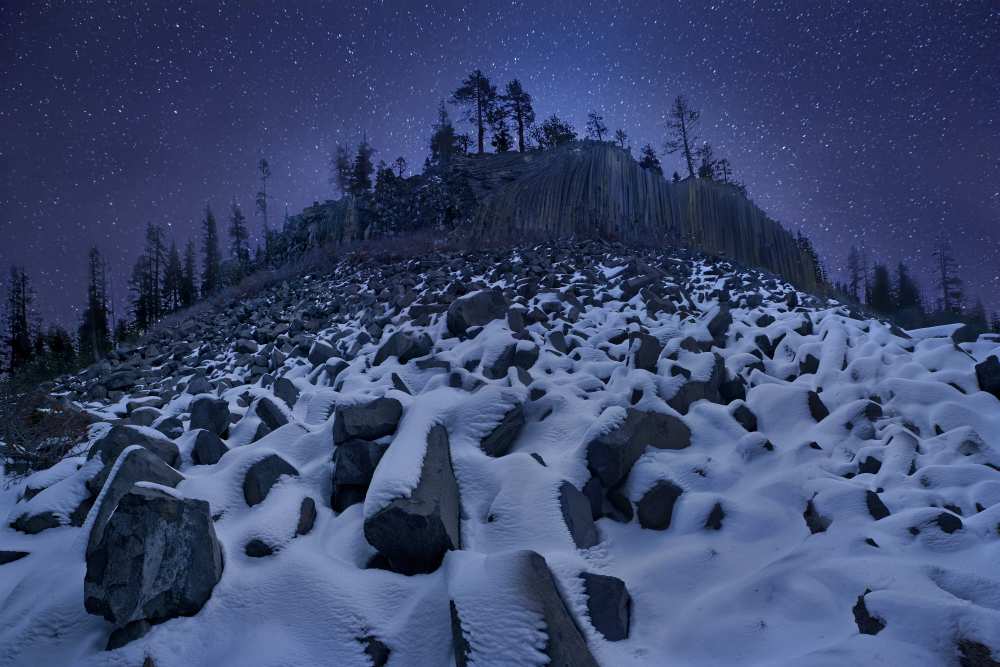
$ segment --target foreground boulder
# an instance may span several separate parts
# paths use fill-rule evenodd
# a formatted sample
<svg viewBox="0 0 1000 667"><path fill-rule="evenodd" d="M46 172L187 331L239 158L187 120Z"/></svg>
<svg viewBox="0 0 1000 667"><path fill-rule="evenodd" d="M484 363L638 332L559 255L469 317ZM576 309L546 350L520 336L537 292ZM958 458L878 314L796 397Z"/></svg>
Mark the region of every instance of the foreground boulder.
<svg viewBox="0 0 1000 667"><path fill-rule="evenodd" d="M481 449L490 456L497 457L506 455L510 450L525 424L523 405L517 404L505 414L501 421L480 443Z"/></svg>
<svg viewBox="0 0 1000 667"><path fill-rule="evenodd" d="M200 429L197 433L191 453L192 462L196 465L213 465L218 462L221 458L228 450L228 448L218 435L208 430Z"/></svg>
<svg viewBox="0 0 1000 667"><path fill-rule="evenodd" d="M613 487L626 478L632 467L648 446L664 449L682 449L690 446L690 429L678 418L668 414L656 412L645 412L629 408L624 419L617 427L592 439L587 445L587 463L592 473L598 478L605 488Z"/></svg>
<svg viewBox="0 0 1000 667"><path fill-rule="evenodd" d="M975 366L975 371L978 385L981 390L991 394L1000 400L1000 359L995 355L991 355Z"/></svg>
<svg viewBox="0 0 1000 667"><path fill-rule="evenodd" d="M107 464L113 463L126 448L132 445L139 445L153 453L168 465L177 468L180 457L178 447L170 440L152 435L132 426L119 424L112 427L110 431L103 437L96 441L89 451L87 456L88 460L100 455L102 460Z"/></svg>
<svg viewBox="0 0 1000 667"><path fill-rule="evenodd" d="M505 616L503 626L506 631L516 630L518 612L528 611L542 619L547 639L544 649L549 665L560 667L598 667L598 663L592 654L576 621L560 594L556 581L543 556L533 551L518 551L487 556L479 571L490 573L489 580L475 585L474 595L462 596L450 602L455 659L457 667L466 667L472 664L515 664L508 654L503 656L510 661L506 663L499 656L490 654L484 647L497 647L498 620L487 614L474 612L474 605L481 604L483 599L496 599L498 606L511 605L510 616ZM525 654L516 656L524 660L538 657L526 655L535 649L518 645L510 647L509 651ZM517 642L516 637L508 637L508 641Z"/></svg>
<svg viewBox="0 0 1000 667"><path fill-rule="evenodd" d="M267 496L272 488L282 476L298 476L298 470L284 459L276 454L272 454L256 462L248 469L243 482L244 497L248 506L253 506L262 502Z"/></svg>
<svg viewBox="0 0 1000 667"><path fill-rule="evenodd" d="M367 541L383 555L393 570L405 574L427 573L437 569L446 551L460 548L459 522L460 518L459 488L452 467L448 434L444 426L436 425L430 430L419 482L410 496L395 499L364 522L364 531Z"/></svg>
<svg viewBox="0 0 1000 667"><path fill-rule="evenodd" d="M499 290L491 289L473 293L455 300L448 309L446 319L447 330L450 334L457 337L462 337L470 327L486 325L490 321L506 317L508 306L506 299Z"/></svg>
<svg viewBox="0 0 1000 667"><path fill-rule="evenodd" d="M175 497L164 490L145 487L133 487L120 501L116 510L110 518L96 547L87 553L87 569L84 583L85 605L88 612L102 616L116 626L117 636L112 636L112 645L140 635L152 624L176 617L195 615L210 597L214 587L221 577L223 566L221 549L216 537L207 501Z"/></svg>
<svg viewBox="0 0 1000 667"><path fill-rule="evenodd" d="M337 446L334 455L333 488L331 506L336 512L341 512L354 504L363 502L377 466L389 445L360 440L352 440Z"/></svg>
<svg viewBox="0 0 1000 667"><path fill-rule="evenodd" d="M585 549L595 546L600 540L599 534L593 519L590 502L585 495L569 482L564 482L560 485L559 492L560 506L563 518L576 546L581 549Z"/></svg>
<svg viewBox="0 0 1000 667"><path fill-rule="evenodd" d="M637 504L637 515L640 525L644 528L658 530L665 530L670 526L675 503L682 494L682 489L674 483L667 480L658 480L642 497Z"/></svg>
<svg viewBox="0 0 1000 667"><path fill-rule="evenodd" d="M373 400L367 403L337 407L335 412L334 433L334 443L339 444L353 439L374 440L394 433L402 415L402 405L398 400L384 397Z"/></svg>
<svg viewBox="0 0 1000 667"><path fill-rule="evenodd" d="M587 597L587 609L593 626L609 641L619 641L627 638L629 634L631 607L631 599L624 582L616 577L584 572L580 575L583 580L585 593Z"/></svg>
<svg viewBox="0 0 1000 667"><path fill-rule="evenodd" d="M376 367L388 359L395 356L400 364L404 364L411 360L430 354L433 348L433 342L427 333L417 334L405 331L397 331L391 335L385 343L377 350L373 363Z"/></svg>
<svg viewBox="0 0 1000 667"><path fill-rule="evenodd" d="M190 408L191 415L190 424L190 429L205 429L224 437L228 430L230 422L230 414L228 402L222 399L215 399L208 397L201 397L192 401Z"/></svg>

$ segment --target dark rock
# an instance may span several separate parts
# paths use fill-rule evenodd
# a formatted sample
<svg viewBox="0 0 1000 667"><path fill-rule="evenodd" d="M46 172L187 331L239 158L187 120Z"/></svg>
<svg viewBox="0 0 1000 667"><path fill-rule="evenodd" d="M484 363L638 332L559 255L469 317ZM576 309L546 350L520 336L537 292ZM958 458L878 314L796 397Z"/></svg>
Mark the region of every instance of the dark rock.
<svg viewBox="0 0 1000 667"><path fill-rule="evenodd" d="M866 505L871 516L877 521L890 516L890 512L877 493L870 491L866 491Z"/></svg>
<svg viewBox="0 0 1000 667"><path fill-rule="evenodd" d="M29 552L10 550L0 550L0 565L3 565L14 562L29 555Z"/></svg>
<svg viewBox="0 0 1000 667"><path fill-rule="evenodd" d="M962 529L963 525L961 518L949 512L942 512L935 517L934 521L943 532L950 534Z"/></svg>
<svg viewBox="0 0 1000 667"><path fill-rule="evenodd" d="M370 659L373 667L383 667L387 664L391 651L388 646L374 636L366 636L357 639L364 647L364 652Z"/></svg>
<svg viewBox="0 0 1000 667"><path fill-rule="evenodd" d="M161 412L156 408L149 406L143 406L132 410L129 414L129 421L138 426L149 427L161 416Z"/></svg>
<svg viewBox="0 0 1000 667"><path fill-rule="evenodd" d="M212 385L204 375L195 375L189 382L185 390L187 394L195 395L209 393L213 391Z"/></svg>
<svg viewBox="0 0 1000 667"><path fill-rule="evenodd" d="M316 504L313 498L307 496L301 501L300 508L299 517L296 529L296 536L306 535L313 529L317 515Z"/></svg>
<svg viewBox="0 0 1000 667"><path fill-rule="evenodd" d="M23 533L31 535L39 533L45 530L61 526L62 522L58 516L52 511L46 511L31 515L27 513L22 514L9 524L13 529Z"/></svg>
<svg viewBox="0 0 1000 667"><path fill-rule="evenodd" d="M388 339L377 351L373 363L377 367L389 358L395 356L400 364L404 364L414 359L426 356L433 351L433 343L429 335L425 333L417 334L406 331L396 331Z"/></svg>
<svg viewBox="0 0 1000 667"><path fill-rule="evenodd" d="M87 568L84 585L85 605L88 612L102 616L120 629L136 621L158 622L179 616L191 616L198 612L210 596L222 573L222 553L214 531L208 503L202 500L178 498L160 489L133 487L121 500L109 519L98 544L86 554Z"/></svg>
<svg viewBox="0 0 1000 667"><path fill-rule="evenodd" d="M993 659L994 654L988 646L970 639L960 639L957 643L960 656L959 661L960 667L1000 667L1000 660Z"/></svg>
<svg viewBox="0 0 1000 667"><path fill-rule="evenodd" d="M436 425L430 430L419 482L409 497L397 498L364 522L364 531L367 541L386 557L393 570L405 574L427 573L437 569L447 550L460 548L459 520L460 516L459 488L452 469L448 435L444 426Z"/></svg>
<svg viewBox="0 0 1000 667"><path fill-rule="evenodd" d="M228 402L222 399L215 399L208 397L200 397L191 402L190 409L190 429L206 429L220 436L226 436L230 423L230 414Z"/></svg>
<svg viewBox="0 0 1000 667"><path fill-rule="evenodd" d="M757 431L758 423L756 415L744 404L738 406L733 412L733 417L746 431L751 432Z"/></svg>
<svg viewBox="0 0 1000 667"><path fill-rule="evenodd" d="M669 528L675 503L682 494L682 488L667 480L658 480L642 497L637 504L637 515L640 525L644 528L658 530L664 530Z"/></svg>
<svg viewBox="0 0 1000 667"><path fill-rule="evenodd" d="M274 549L260 539L254 538L246 544L244 549L246 556L254 558L259 558L269 556L274 553Z"/></svg>
<svg viewBox="0 0 1000 667"><path fill-rule="evenodd" d="M221 458L229 449L217 434L200 428L197 432L191 454L192 462L196 465L213 465L218 462Z"/></svg>
<svg viewBox="0 0 1000 667"><path fill-rule="evenodd" d="M292 381L284 377L278 377L274 383L273 392L276 396L287 404L290 408L294 406L297 401L300 392Z"/></svg>
<svg viewBox="0 0 1000 667"><path fill-rule="evenodd" d="M394 433L402 415L402 405L398 400L384 397L365 403L347 406L338 406L335 411L334 436L335 445L354 439L374 440Z"/></svg>
<svg viewBox="0 0 1000 667"><path fill-rule="evenodd" d="M237 353L246 354L254 354L258 352L259 348L258 344L253 339L238 339L234 345L234 349Z"/></svg>
<svg viewBox="0 0 1000 667"><path fill-rule="evenodd" d="M718 312L714 315L707 325L708 331L717 345L724 345L726 334L732 324L733 320L728 303L721 303Z"/></svg>
<svg viewBox="0 0 1000 667"><path fill-rule="evenodd" d="M152 628L151 624L145 620L138 620L129 623L121 628L117 628L110 634L105 650L112 651L122 647L129 643L146 635Z"/></svg>
<svg viewBox="0 0 1000 667"><path fill-rule="evenodd" d="M314 367L320 366L336 354L336 350L330 345L322 341L317 340L312 343L308 353L308 361Z"/></svg>
<svg viewBox="0 0 1000 667"><path fill-rule="evenodd" d="M634 368L644 370L655 374L657 370L657 363L663 348L657 338L651 335L642 333L638 336L634 356Z"/></svg>
<svg viewBox="0 0 1000 667"><path fill-rule="evenodd" d="M454 600L449 601L452 635L456 667L467 667L471 648L462 628L461 621Z"/></svg>
<svg viewBox="0 0 1000 667"><path fill-rule="evenodd" d="M519 435L525 423L523 405L517 404L507 412L501 421L480 443L481 449L490 456L497 457L506 455Z"/></svg>
<svg viewBox="0 0 1000 667"><path fill-rule="evenodd" d="M823 532L828 528L832 521L819 514L812 500L809 500L803 515L808 528L812 534Z"/></svg>
<svg viewBox="0 0 1000 667"><path fill-rule="evenodd" d="M251 407L251 411L272 431L288 424L288 419L282 410L273 401L266 397L258 397Z"/></svg>
<svg viewBox="0 0 1000 667"><path fill-rule="evenodd" d="M483 325L506 316L508 305L503 295L499 290L491 289L476 292L457 299L449 306L446 317L446 325L449 332L452 336L460 337L464 336L468 328Z"/></svg>
<svg viewBox="0 0 1000 667"><path fill-rule="evenodd" d="M110 391L124 391L130 389L138 383L139 383L142 377L141 373L137 370L133 369L123 369L110 374L102 383L105 388Z"/></svg>
<svg viewBox="0 0 1000 667"><path fill-rule="evenodd" d="M720 502L716 502L713 507L708 516L705 523L705 527L716 530L720 530L722 527L722 523L725 517L725 513Z"/></svg>
<svg viewBox="0 0 1000 667"><path fill-rule="evenodd" d="M979 388L983 391L991 394L1000 399L1000 359L995 355L991 355L982 362L976 364L975 369L976 377Z"/></svg>
<svg viewBox="0 0 1000 667"><path fill-rule="evenodd" d="M506 377L511 366L513 365L516 347L514 344L510 344L489 364L484 366L483 371L483 375L489 379L500 379Z"/></svg>
<svg viewBox="0 0 1000 667"><path fill-rule="evenodd" d="M886 624L884 620L878 617L872 616L867 609L865 601L865 596L872 591L866 589L864 593L858 596L856 603L852 610L858 630L861 634L872 635L876 635L885 628Z"/></svg>
<svg viewBox="0 0 1000 667"><path fill-rule="evenodd" d="M682 449L690 446L690 429L678 418L664 413L639 411L628 407L625 419L616 428L605 434L597 436L587 444L587 466L606 488L614 487L627 476L632 467L648 446L664 449Z"/></svg>
<svg viewBox="0 0 1000 667"><path fill-rule="evenodd" d="M94 443L87 455L88 460L100 455L102 460L107 464L116 460L123 450L132 445L140 445L154 454L170 466L178 467L180 457L178 448L174 443L168 440L149 435L134 427L119 424L112 427L108 434Z"/></svg>
<svg viewBox="0 0 1000 667"><path fill-rule="evenodd" d="M592 509L589 499L571 483L563 481L559 489L559 497L561 512L568 530L577 548L586 549L594 546L599 543L600 537L592 515Z"/></svg>
<svg viewBox="0 0 1000 667"><path fill-rule="evenodd" d="M166 438L173 439L180 437L184 431L183 424L180 419L173 417L167 417L155 425L155 429L164 435Z"/></svg>
<svg viewBox="0 0 1000 667"><path fill-rule="evenodd" d="M879 459L869 456L862 461L858 468L858 474L876 474L881 470L882 463Z"/></svg>
<svg viewBox="0 0 1000 667"><path fill-rule="evenodd" d="M631 599L624 582L615 577L584 572L579 576L583 579L588 611L592 625L609 641L619 641L627 638L629 634L631 603Z"/></svg>
<svg viewBox="0 0 1000 667"><path fill-rule="evenodd" d="M809 391L807 399L810 413L815 421L819 422L826 418L829 414L829 410L823 402L819 395L814 391Z"/></svg>
<svg viewBox="0 0 1000 667"><path fill-rule="evenodd" d="M281 476L298 476L298 471L288 462L276 454L272 454L251 465L246 473L243 484L244 495L247 505L253 506L263 501L271 489Z"/></svg>
<svg viewBox="0 0 1000 667"><path fill-rule="evenodd" d="M366 495L376 468L388 446L383 444L362 440L351 440L337 446L334 455L334 464L331 506L337 513L342 512L353 504L363 502Z"/></svg>

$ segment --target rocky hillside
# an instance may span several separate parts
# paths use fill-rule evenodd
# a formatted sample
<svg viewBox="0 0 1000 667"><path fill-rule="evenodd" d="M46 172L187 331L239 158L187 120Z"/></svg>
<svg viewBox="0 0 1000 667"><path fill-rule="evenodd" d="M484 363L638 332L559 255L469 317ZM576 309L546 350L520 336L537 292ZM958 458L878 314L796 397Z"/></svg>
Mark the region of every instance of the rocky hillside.
<svg viewBox="0 0 1000 667"><path fill-rule="evenodd" d="M60 394L92 417L88 440L57 466L8 485L0 494L0 665L425 665L988 665L1000 659L1000 373L996 340L956 343L953 327L903 332L798 291L776 276L682 251L631 251L623 246L588 242L400 260L353 256L333 267L164 327L148 342L61 384Z"/></svg>
<svg viewBox="0 0 1000 667"><path fill-rule="evenodd" d="M637 243L682 246L774 272L806 291L816 288L816 258L801 249L795 237L767 215L734 186L695 178L673 184L655 172L640 167L631 154L607 142L580 141L546 151L460 156L446 169L434 169L412 178L395 181L372 197L317 204L291 219L287 232L296 248L322 240L341 241L358 238L375 238L423 229L456 235L466 244L594 238Z"/></svg>

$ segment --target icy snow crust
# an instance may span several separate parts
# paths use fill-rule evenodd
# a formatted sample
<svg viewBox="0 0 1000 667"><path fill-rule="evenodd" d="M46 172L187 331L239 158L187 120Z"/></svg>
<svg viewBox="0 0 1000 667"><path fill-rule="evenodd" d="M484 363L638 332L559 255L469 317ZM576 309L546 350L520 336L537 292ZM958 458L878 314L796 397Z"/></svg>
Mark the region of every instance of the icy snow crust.
<svg viewBox="0 0 1000 667"><path fill-rule="evenodd" d="M391 650L389 665L445 666L455 664L449 602L454 600L469 638L472 665L544 665L546 626L498 553L529 549L543 554L590 649L601 665L958 665L958 641L969 640L1000 650L1000 402L978 388L973 365L998 351L992 341L955 345L950 327L904 333L877 321L854 318L846 307L806 296L768 275L682 254L633 256L620 247L544 248L450 260L452 280L471 290L502 287L522 313L540 312L519 337L506 319L494 320L463 339L448 336L443 311L416 324L412 303L447 305L452 296L425 288L429 262L341 263L329 278L304 280L310 307L332 313L316 337L334 344L346 367L331 379L332 360L316 367L292 353L270 375L289 378L301 393L292 409L276 398L233 348L218 351L207 375L235 414L244 416L255 397L268 396L283 408L291 422L253 442L260 420L250 415L230 428L228 451L216 465L192 465L190 431L175 440L181 452L179 495L209 501L226 566L211 598L196 616L169 620L118 651L103 651L110 625L83 610L84 548L94 512L80 529L67 524L86 481L100 468L79 455L0 492L0 549L29 551L31 555L0 567L0 665L139 665L150 655L158 667L371 664L358 637L375 636ZM660 479L683 488L667 531L600 518L600 544L578 551L560 513L559 485L566 480L581 489L589 478L586 443L623 423L627 407L679 416L691 430L691 446L677 451L646 448L622 490L635 503ZM437 572L409 577L366 566L376 552L364 539L363 521L417 486L430 427L446 426L462 501L461 551L450 552ZM404 414L364 501L337 515L330 509L334 409L382 396L400 400ZM582 571L618 576L632 595L629 638L609 643L590 623ZM709 379L719 354L729 375L746 381L746 401L695 401L683 415L666 404L685 383ZM460 376L459 387L440 366L390 360L372 367L377 348L398 329L431 334L435 356ZM260 505L246 507L241 482L249 466L274 453L298 468L299 477L284 477ZM492 459L478 444L520 402L527 422L508 455ZM509 344L538 346L540 355L528 371L490 380L483 372ZM634 368L632 333L653 334L664 347L654 372ZM7 526L20 515L51 510L64 525L28 536ZM885 622L877 635L860 634L852 611L861 595L869 614ZM311 534L294 536L300 503L314 497L319 514ZM161 412L187 422L191 395L172 391ZM727 298L733 320L726 333L713 339L708 325ZM123 416L128 398L84 407L109 421ZM392 269L412 277L409 303L394 303ZM278 548L272 557L248 558L243 546L256 537ZM512 269L531 263L542 283L528 290ZM336 294L360 295L362 306L333 315ZM876 521L866 503L866 492L876 492L891 515ZM749 433L732 415L743 404L757 417L757 431ZM935 521L943 511L961 517L962 528L946 534ZM809 502L828 528L812 534L803 515ZM818 422L809 407L809 391L816 391L830 414ZM725 513L720 530L705 527L716 503ZM637 291L626 282L646 275L655 279ZM858 472L869 457L882 463L876 472ZM564 333L566 353L551 338ZM760 335L774 354L760 354ZM21 501L27 487L45 489ZM289 320L304 307L298 302L286 314Z"/></svg>

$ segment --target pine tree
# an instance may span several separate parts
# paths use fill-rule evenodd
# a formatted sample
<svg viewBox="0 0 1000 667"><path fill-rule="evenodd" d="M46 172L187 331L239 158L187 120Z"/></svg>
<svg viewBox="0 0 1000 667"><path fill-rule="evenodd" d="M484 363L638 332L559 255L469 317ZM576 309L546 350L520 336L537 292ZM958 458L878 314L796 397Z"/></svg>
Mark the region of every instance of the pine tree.
<svg viewBox="0 0 1000 667"><path fill-rule="evenodd" d="M258 172L261 183L261 188L257 193L255 201L257 214L261 216L263 221L263 235L265 243L265 264L270 264L270 253L271 232L269 223L267 183L271 175L271 170L268 161L262 157L258 163Z"/></svg>
<svg viewBox="0 0 1000 667"><path fill-rule="evenodd" d="M338 144L334 154L331 158L331 168L330 183L336 186L341 195L346 195L351 192L353 165L347 148Z"/></svg>
<svg viewBox="0 0 1000 667"><path fill-rule="evenodd" d="M513 140L508 129L506 114L502 107L498 107L494 112L492 122L492 139L491 143L497 153L503 153L507 152L511 149Z"/></svg>
<svg viewBox="0 0 1000 667"><path fill-rule="evenodd" d="M437 122L434 126L434 130L430 142L430 155L428 159L428 166L446 166L451 163L451 158L460 151L457 137L449 116L444 102L442 101L439 106Z"/></svg>
<svg viewBox="0 0 1000 667"><path fill-rule="evenodd" d="M393 165L399 178L403 178L405 173L407 169L407 161L403 156L399 156L394 160Z"/></svg>
<svg viewBox="0 0 1000 667"><path fill-rule="evenodd" d="M849 251L847 262L848 280L846 294L855 301L860 301L860 291L862 284L862 263L861 256L856 247L852 245Z"/></svg>
<svg viewBox="0 0 1000 667"><path fill-rule="evenodd" d="M714 149L708 142L704 142L697 150L697 155L700 160L698 170L698 177L704 179L711 180L715 180L716 176L717 161L714 156Z"/></svg>
<svg viewBox="0 0 1000 667"><path fill-rule="evenodd" d="M818 254L815 249L810 239L799 230L797 233L796 241L800 250L809 260L813 267L814 280L818 286L826 283L826 273Z"/></svg>
<svg viewBox="0 0 1000 667"><path fill-rule="evenodd" d="M561 119L557 116L553 114L540 125L532 128L532 138L534 138L540 149L551 149L575 140L577 138L575 130L570 123Z"/></svg>
<svg viewBox="0 0 1000 667"><path fill-rule="evenodd" d="M869 305L876 312L885 315L892 313L895 309L890 275L887 267L880 263L876 263L874 269L871 290L871 299Z"/></svg>
<svg viewBox="0 0 1000 667"><path fill-rule="evenodd" d="M152 263L148 254L143 253L137 260L133 267L129 282L130 291L132 295L132 311L133 319L136 329L140 332L147 331L156 320L156 307L153 301L153 292Z"/></svg>
<svg viewBox="0 0 1000 667"><path fill-rule="evenodd" d="M478 151L479 155L485 153L484 141L486 125L497 102L497 91L480 69L475 69L452 94L451 102L455 105L466 107L466 118L476 127Z"/></svg>
<svg viewBox="0 0 1000 667"><path fill-rule="evenodd" d="M98 249L92 246L88 254L88 272L87 301L78 331L78 339L81 358L87 364L92 363L105 356L111 350L107 288L106 281L106 267Z"/></svg>
<svg viewBox="0 0 1000 667"><path fill-rule="evenodd" d="M677 96L668 114L667 124L671 135L665 143L665 153L670 154L680 152L685 161L690 178L695 176L695 166L693 146L697 145L698 139L696 132L700 117L700 112L693 110L683 96Z"/></svg>
<svg viewBox="0 0 1000 667"><path fill-rule="evenodd" d="M188 240L185 248L183 274L180 286L180 303L182 307L188 307L194 304L197 298L196 259L196 249L193 240Z"/></svg>
<svg viewBox="0 0 1000 667"><path fill-rule="evenodd" d="M202 224L203 236L202 242L203 248L203 261L201 287L201 294L206 297L213 294L221 287L222 279L222 262L217 225L215 217L210 207L206 206L204 219Z"/></svg>
<svg viewBox="0 0 1000 667"><path fill-rule="evenodd" d="M614 138L615 142L619 147L623 149L627 149L628 145L628 135L623 129L619 128L615 131Z"/></svg>
<svg viewBox="0 0 1000 667"><path fill-rule="evenodd" d="M234 282L246 275L250 265L249 234L244 214L234 198L231 206L230 219L228 230L231 258L234 265Z"/></svg>
<svg viewBox="0 0 1000 667"><path fill-rule="evenodd" d="M351 173L351 179L350 190L351 194L357 197L363 196L371 191L373 185L372 181L372 177L374 170L374 163L373 161L374 149L365 137L358 146Z"/></svg>
<svg viewBox="0 0 1000 667"><path fill-rule="evenodd" d="M641 148L639 166L652 171L662 176L662 166L656 153L651 144L647 143Z"/></svg>
<svg viewBox="0 0 1000 667"><path fill-rule="evenodd" d="M173 312L181 307L181 288L183 280L183 267L176 243L172 241L167 257L166 266L163 277L164 305L166 312Z"/></svg>
<svg viewBox="0 0 1000 667"><path fill-rule="evenodd" d="M920 313L923 309L922 304L922 300L919 287L916 282L911 276L907 267L903 262L899 262L897 266L896 284L895 291L897 309L902 310L912 310Z"/></svg>
<svg viewBox="0 0 1000 667"><path fill-rule="evenodd" d="M987 318L985 307L981 299L977 297L976 301L968 313L968 319L970 323L984 330L988 328L989 324Z"/></svg>
<svg viewBox="0 0 1000 667"><path fill-rule="evenodd" d="M149 224L147 227L145 252L149 263L147 280L149 285L150 292L148 296L151 320L155 322L162 317L164 306L163 283L163 274L166 264L166 248L163 235L163 229L159 225Z"/></svg>
<svg viewBox="0 0 1000 667"><path fill-rule="evenodd" d="M531 95L524 91L519 80L515 79L508 83L504 93L501 97L501 101L509 113L517 130L518 152L524 152L526 148L525 139L525 134L535 122L535 114L533 108L533 103Z"/></svg>
<svg viewBox="0 0 1000 667"><path fill-rule="evenodd" d="M730 163L727 158L722 158L716 161L716 176L725 183L730 183L732 178L732 171Z"/></svg>
<svg viewBox="0 0 1000 667"><path fill-rule="evenodd" d="M956 314L961 313L964 299L963 284L957 273L957 265L952 253L950 242L942 236L937 239L937 246L933 253L936 265L937 281L937 286L941 291L940 311L947 313Z"/></svg>
<svg viewBox="0 0 1000 667"><path fill-rule="evenodd" d="M34 294L24 268L12 265L7 289L5 345L8 351L7 370L15 372L33 359L33 349L31 331L31 316Z"/></svg>
<svg viewBox="0 0 1000 667"><path fill-rule="evenodd" d="M604 122L603 116L593 111L588 113L588 120L586 126L586 130L588 138L598 141L603 141L603 136L608 133L608 129Z"/></svg>

